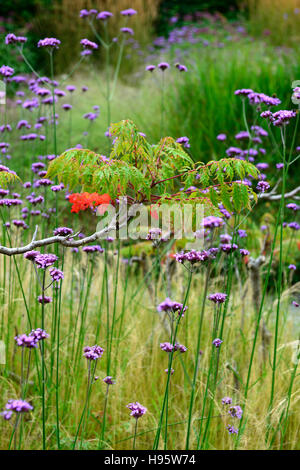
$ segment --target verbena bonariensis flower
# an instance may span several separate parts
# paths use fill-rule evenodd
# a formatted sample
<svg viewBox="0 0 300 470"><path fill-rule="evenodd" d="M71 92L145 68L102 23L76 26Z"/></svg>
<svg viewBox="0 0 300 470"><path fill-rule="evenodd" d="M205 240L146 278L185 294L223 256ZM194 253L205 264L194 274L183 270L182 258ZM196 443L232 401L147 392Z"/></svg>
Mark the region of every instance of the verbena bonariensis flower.
<svg viewBox="0 0 300 470"><path fill-rule="evenodd" d="M168 352L172 352L174 348L174 347L171 343L167 342L163 342L165 343L160 343L160 347L163 351Z"/></svg>
<svg viewBox="0 0 300 470"><path fill-rule="evenodd" d="M164 71L169 68L170 68L170 65L166 62L162 62L158 64L158 68L163 71Z"/></svg>
<svg viewBox="0 0 300 470"><path fill-rule="evenodd" d="M246 249L240 249L240 252L241 256L245 257L243 256L247 256L251 253Z"/></svg>
<svg viewBox="0 0 300 470"><path fill-rule="evenodd" d="M270 188L270 184L268 182L264 181L259 181L259 183L257 185L256 189L260 192L264 193L266 191Z"/></svg>
<svg viewBox="0 0 300 470"><path fill-rule="evenodd" d="M61 44L61 41L55 38L45 38L43 39L38 41L37 47L43 47L47 48L51 50L56 49L58 49L60 44Z"/></svg>
<svg viewBox="0 0 300 470"><path fill-rule="evenodd" d="M56 237L56 235L63 236L67 236L73 234L73 230L71 228L65 227L59 227L55 229L54 229L53 233Z"/></svg>
<svg viewBox="0 0 300 470"><path fill-rule="evenodd" d="M104 252L104 249L99 245L89 245L91 246L86 246L82 248L82 252L83 251L89 254L89 253L93 253L97 252L102 253Z"/></svg>
<svg viewBox="0 0 300 470"><path fill-rule="evenodd" d="M12 400L8 400L7 405L6 403L5 407L6 411L2 412L3 419L7 420L11 419L13 412L17 413L21 413L28 412L33 410L33 407L27 402L23 400L10 399Z"/></svg>
<svg viewBox="0 0 300 470"><path fill-rule="evenodd" d="M200 251L192 250L188 252L184 252L176 253L175 256L176 261L180 263L188 262L193 265L194 264L200 262L204 262L210 259L214 259L216 253L215 249L208 249L210 250L206 250Z"/></svg>
<svg viewBox="0 0 300 470"><path fill-rule="evenodd" d="M222 404L224 405L228 405L232 404L232 398L228 397L223 397L222 400Z"/></svg>
<svg viewBox="0 0 300 470"><path fill-rule="evenodd" d="M240 131L239 133L235 135L235 139L238 140L245 140L250 138L250 136L248 132L249 131Z"/></svg>
<svg viewBox="0 0 300 470"><path fill-rule="evenodd" d="M59 258L55 255L53 254L37 254L39 255L35 256L34 261L36 264L38 268L46 269L48 267L53 265L58 259Z"/></svg>
<svg viewBox="0 0 300 470"><path fill-rule="evenodd" d="M217 138L217 140L221 141L225 141L227 138L226 134L222 133L220 134L218 134L216 138Z"/></svg>
<svg viewBox="0 0 300 470"><path fill-rule="evenodd" d="M217 348L221 347L220 346L223 342L224 341L218 338L217 338L213 340L212 344Z"/></svg>
<svg viewBox="0 0 300 470"><path fill-rule="evenodd" d="M288 267L288 269L292 270L296 270L297 269L295 265L294 264L290 264Z"/></svg>
<svg viewBox="0 0 300 470"><path fill-rule="evenodd" d="M52 267L51 269L50 267L49 273L53 280L53 281L58 282L63 279L64 279L64 273L60 270L54 267Z"/></svg>
<svg viewBox="0 0 300 470"><path fill-rule="evenodd" d="M105 383L108 385L112 385L116 383L114 379L112 378L114 377L108 376L104 378L103 381Z"/></svg>
<svg viewBox="0 0 300 470"><path fill-rule="evenodd" d="M52 298L48 296L46 296L40 295L38 298L38 302L41 304L48 304L52 302Z"/></svg>
<svg viewBox="0 0 300 470"><path fill-rule="evenodd" d="M142 405L138 402L134 402L136 403L130 403L127 405L126 405L131 411L130 416L135 417L133 418L137 419L141 417L147 412L147 408Z"/></svg>
<svg viewBox="0 0 300 470"><path fill-rule="evenodd" d="M121 32L125 34L134 35L134 32L132 28L126 27L122 27L120 30Z"/></svg>
<svg viewBox="0 0 300 470"><path fill-rule="evenodd" d="M40 252L33 250L31 250L24 254L24 258L31 261L34 261L37 256L40 255Z"/></svg>
<svg viewBox="0 0 300 470"><path fill-rule="evenodd" d="M147 240L157 240L161 238L162 234L162 230L159 228L153 228L151 229L150 229L146 237Z"/></svg>
<svg viewBox="0 0 300 470"><path fill-rule="evenodd" d="M44 330L40 328L38 328L36 329L31 331L30 336L32 336L38 341L44 340L45 339L49 337L49 334Z"/></svg>
<svg viewBox="0 0 300 470"><path fill-rule="evenodd" d="M89 49L93 50L98 49L98 44L87 39L82 39L80 42L80 43L84 48L85 49Z"/></svg>
<svg viewBox="0 0 300 470"><path fill-rule="evenodd" d="M90 347L88 346L84 347L83 352L84 350L84 357L89 360L97 360L101 358L104 352L104 349L97 345L95 345Z"/></svg>
<svg viewBox="0 0 300 470"><path fill-rule="evenodd" d="M186 66L182 64L176 64L176 68L181 72L187 72L188 70Z"/></svg>
<svg viewBox="0 0 300 470"><path fill-rule="evenodd" d="M298 230L300 229L300 225L296 222L292 222L288 224L288 227L294 230Z"/></svg>
<svg viewBox="0 0 300 470"><path fill-rule="evenodd" d="M293 211L297 211L300 210L300 206L294 203L290 203L286 205L287 208L293 210Z"/></svg>
<svg viewBox="0 0 300 470"><path fill-rule="evenodd" d="M187 347L182 344L176 343L175 343L174 347L174 351L179 351L181 353L185 353L187 351Z"/></svg>
<svg viewBox="0 0 300 470"><path fill-rule="evenodd" d="M229 426L228 424L227 429L230 434L238 434L238 429L237 429L234 427L230 425Z"/></svg>
<svg viewBox="0 0 300 470"><path fill-rule="evenodd" d="M253 92L247 95L250 104L256 105L259 104L264 104L268 106L276 106L280 104L281 100L275 97L271 97L263 93L259 93Z"/></svg>
<svg viewBox="0 0 300 470"><path fill-rule="evenodd" d="M14 69L8 66L4 65L3 64L0 68L0 74L3 78L7 78L12 76L14 73L15 72Z"/></svg>
<svg viewBox="0 0 300 470"><path fill-rule="evenodd" d="M235 418L240 419L242 418L243 412L242 408L238 405L234 405L236 406L231 406L228 411L231 417Z"/></svg>
<svg viewBox="0 0 300 470"><path fill-rule="evenodd" d="M203 224L204 228L210 228L220 227L224 225L224 221L222 218L213 216L208 216L203 219Z"/></svg>
<svg viewBox="0 0 300 470"><path fill-rule="evenodd" d="M148 71L153 72L155 69L156 68L155 65L150 65L152 64L146 66L146 71Z"/></svg>
<svg viewBox="0 0 300 470"><path fill-rule="evenodd" d="M223 293L216 293L208 296L208 299L214 302L215 303L220 304L225 302L227 298L227 294Z"/></svg>
<svg viewBox="0 0 300 470"><path fill-rule="evenodd" d="M111 12L107 11L102 11L97 15L96 19L98 19L104 21L108 19L114 15Z"/></svg>
<svg viewBox="0 0 300 470"><path fill-rule="evenodd" d="M186 148L190 148L189 139L188 137L184 136L180 137L176 140L176 142L181 144Z"/></svg>
<svg viewBox="0 0 300 470"><path fill-rule="evenodd" d="M175 372L173 368L171 368L170 373L170 375L173 375L174 373ZM165 373L169 374L167 373L169 373L169 369L165 369Z"/></svg>
<svg viewBox="0 0 300 470"><path fill-rule="evenodd" d="M169 311L182 313L182 317L187 308L188 308L186 305L183 309L183 304L173 301L169 298L166 298L163 302L158 305L157 310L158 312L162 312L163 311L167 312Z"/></svg>
<svg viewBox="0 0 300 470"><path fill-rule="evenodd" d="M119 13L121 13L121 15L126 16L132 16L138 13L137 12L137 11L131 8L123 10Z"/></svg>
<svg viewBox="0 0 300 470"><path fill-rule="evenodd" d="M230 244L230 243L228 244L220 244L220 250L226 253L230 253L236 251L238 249L238 245L234 244L236 243Z"/></svg>
<svg viewBox="0 0 300 470"><path fill-rule="evenodd" d="M16 36L15 34L11 33L9 34L7 34L5 38L5 44L9 45L10 44L15 44L13 45L20 44L24 44L27 40L27 38L22 36Z"/></svg>
<svg viewBox="0 0 300 470"><path fill-rule="evenodd" d="M15 337L16 344L21 347L25 347L30 349L38 347L37 346L38 342L37 338L33 335L31 334L27 336L26 334L22 334Z"/></svg>

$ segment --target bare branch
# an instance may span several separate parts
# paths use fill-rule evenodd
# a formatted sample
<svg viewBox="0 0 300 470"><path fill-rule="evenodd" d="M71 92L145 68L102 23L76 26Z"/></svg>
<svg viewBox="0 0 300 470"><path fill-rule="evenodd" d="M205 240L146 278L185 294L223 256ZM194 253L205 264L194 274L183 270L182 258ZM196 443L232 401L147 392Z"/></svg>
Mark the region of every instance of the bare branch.
<svg viewBox="0 0 300 470"><path fill-rule="evenodd" d="M9 256L20 254L23 254L27 252L43 246L51 245L57 243L67 247L79 247L98 240L103 238L103 236L113 230L116 230L117 224L116 217L108 226L82 239L76 240L69 238L77 235L59 236L54 236L46 238L40 240L36 240L37 231L39 230L37 225L31 242L24 246L11 248L2 246L0 244L0 254L3 254ZM120 222L119 220L118 228L123 227L126 223L128 219L124 219Z"/></svg>
<svg viewBox="0 0 300 470"><path fill-rule="evenodd" d="M272 192L268 192L270 193L264 193L260 194L259 199L276 200L280 200L282 196L281 194L275 194ZM300 186L285 194L284 193L284 197L285 199L290 198L297 198L295 197L300 191Z"/></svg>

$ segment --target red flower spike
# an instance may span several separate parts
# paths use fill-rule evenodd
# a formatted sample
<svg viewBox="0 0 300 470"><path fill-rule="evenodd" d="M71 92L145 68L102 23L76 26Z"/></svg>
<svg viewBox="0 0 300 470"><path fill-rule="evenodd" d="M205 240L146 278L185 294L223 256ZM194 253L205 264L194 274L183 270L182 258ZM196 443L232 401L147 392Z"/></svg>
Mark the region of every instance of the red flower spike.
<svg viewBox="0 0 300 470"><path fill-rule="evenodd" d="M111 199L109 194L100 195L96 193L89 193L85 192L83 193L74 193L69 195L69 200L72 205L71 212L77 213L81 210L85 210L89 208L97 207L101 205L106 205L110 203Z"/></svg>

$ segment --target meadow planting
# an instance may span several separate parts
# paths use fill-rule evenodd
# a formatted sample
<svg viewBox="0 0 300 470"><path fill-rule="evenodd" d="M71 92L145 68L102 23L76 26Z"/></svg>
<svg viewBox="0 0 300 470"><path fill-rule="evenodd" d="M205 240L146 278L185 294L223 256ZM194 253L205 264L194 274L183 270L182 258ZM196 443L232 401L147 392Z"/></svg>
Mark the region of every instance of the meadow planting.
<svg viewBox="0 0 300 470"><path fill-rule="evenodd" d="M33 43L29 26L13 29L10 21L0 29L0 222L0 449L7 450L299 450L299 398L300 224L299 131L300 75L298 38L300 11L296 1L284 9L261 2L249 2L248 9L230 13L195 11L185 15L172 9L159 34L160 2L82 2L63 2L52 11L61 13L62 22L53 22L49 12L50 35L40 16L43 34ZM282 24L275 39L271 24ZM287 29L292 33L285 43Z"/></svg>

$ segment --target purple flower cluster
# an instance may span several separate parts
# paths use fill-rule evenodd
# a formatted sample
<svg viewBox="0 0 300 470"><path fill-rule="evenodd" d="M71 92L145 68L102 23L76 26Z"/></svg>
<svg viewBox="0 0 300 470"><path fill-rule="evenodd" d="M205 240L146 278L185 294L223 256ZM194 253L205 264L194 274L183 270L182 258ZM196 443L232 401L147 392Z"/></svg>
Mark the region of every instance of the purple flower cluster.
<svg viewBox="0 0 300 470"><path fill-rule="evenodd" d="M40 47L47 48L51 50L56 49L58 49L60 44L61 44L60 40L59 40L55 38L45 38L43 39L38 41L38 42L37 46Z"/></svg>
<svg viewBox="0 0 300 470"><path fill-rule="evenodd" d="M23 400L11 399L12 400L8 400L7 404L5 405L5 409L6 410L1 413L4 419L6 420L10 420L13 414L13 412L18 413L22 413L32 411L33 409L32 405L31 405L27 402Z"/></svg>
<svg viewBox="0 0 300 470"><path fill-rule="evenodd" d="M157 310L159 312L163 312L161 311L168 312L177 312L183 316L188 307L186 305L183 309L183 304L173 301L169 298L166 298L163 302L158 305Z"/></svg>
<svg viewBox="0 0 300 470"><path fill-rule="evenodd" d="M261 113L261 117L264 118L268 119L269 121L273 123L273 125L277 127L281 127L288 124L292 118L296 117L296 112L292 110L280 110L274 113L270 111L265 111Z"/></svg>
<svg viewBox="0 0 300 470"><path fill-rule="evenodd" d="M84 356L87 360L91 360L95 361L101 358L104 352L104 349L97 345L95 345L90 347L88 346L84 347L83 352L84 350Z"/></svg>
<svg viewBox="0 0 300 470"><path fill-rule="evenodd" d="M208 299L215 303L220 304L225 302L227 298L227 294L221 293L217 293L209 295Z"/></svg>
<svg viewBox="0 0 300 470"><path fill-rule="evenodd" d="M112 378L114 377L108 376L104 378L103 381L105 383L108 385L112 385L116 383L114 379Z"/></svg>
<svg viewBox="0 0 300 470"><path fill-rule="evenodd" d="M180 263L189 262L190 264L194 264L200 262L204 262L210 259L214 259L216 254L218 250L217 248L210 248L212 249L200 251L192 250L188 252L182 252L175 254L175 259Z"/></svg>
<svg viewBox="0 0 300 470"><path fill-rule="evenodd" d="M142 405L138 402L134 402L136 403L130 403L127 405L126 405L130 410L131 411L130 416L135 417L133 418L137 419L141 417L147 412L147 408Z"/></svg>
<svg viewBox="0 0 300 470"><path fill-rule="evenodd" d="M223 342L224 341L218 338L217 338L213 340L212 343L216 348L219 348Z"/></svg>

